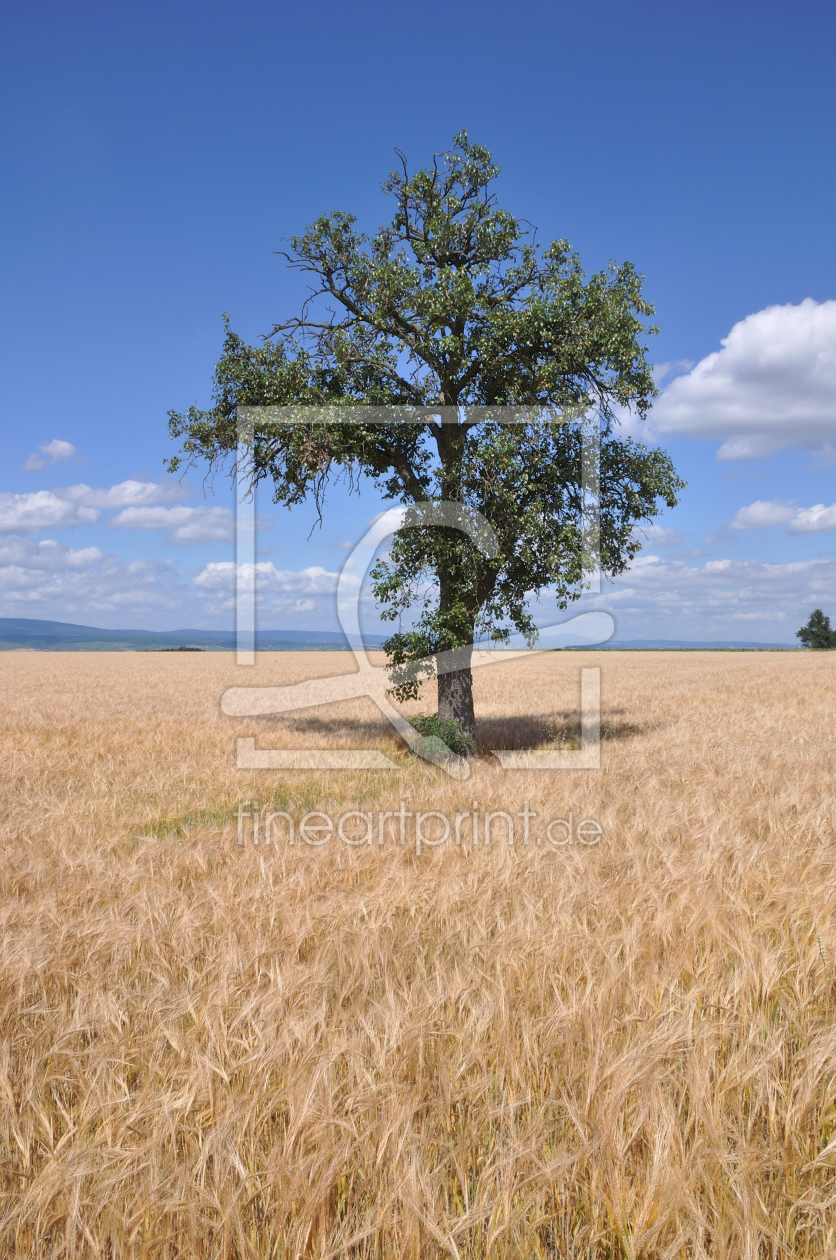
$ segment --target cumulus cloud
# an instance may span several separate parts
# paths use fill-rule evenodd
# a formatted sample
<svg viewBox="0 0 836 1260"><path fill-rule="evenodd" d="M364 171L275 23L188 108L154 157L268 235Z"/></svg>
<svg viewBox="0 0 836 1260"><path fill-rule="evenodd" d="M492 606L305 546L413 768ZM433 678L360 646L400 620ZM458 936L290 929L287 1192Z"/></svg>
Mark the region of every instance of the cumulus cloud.
<svg viewBox="0 0 836 1260"><path fill-rule="evenodd" d="M188 545L229 540L233 537L234 517L230 509L222 507L186 507L132 506L126 508L110 521L111 526L122 529L167 530L167 542Z"/></svg>
<svg viewBox="0 0 836 1260"><path fill-rule="evenodd" d="M628 572L607 584L599 597L586 597L569 609L568 615L599 609L615 615L618 638L664 638L708 641L727 638L795 644L794 632L817 606L836 614L836 558L825 558L778 564L723 558L701 561L642 553ZM335 595L339 574L316 566L300 571L279 570L270 562L258 562L255 567L258 620L261 626L276 628L303 625L337 629ZM204 565L191 579L206 608L216 619L234 608L235 563L227 562ZM369 582L361 583L361 624L375 633L388 628L377 623ZM545 593L534 615L544 627L554 620L554 609ZM347 575L357 589L360 577Z"/></svg>
<svg viewBox="0 0 836 1260"><path fill-rule="evenodd" d="M300 571L278 569L268 560L238 567L232 562L211 562L194 574L192 580L199 593L216 612L234 608L237 571L245 582L254 580L259 622L277 628L298 624L300 616L316 627L338 629L336 614L336 591L340 575L318 566L312 566ZM374 605L370 589L367 583L361 594L361 605L367 613ZM360 578L348 574L345 580L355 589L360 588Z"/></svg>
<svg viewBox="0 0 836 1260"><path fill-rule="evenodd" d="M0 538L0 569L21 568L47 573L68 567L75 570L86 567L102 559L104 554L96 547L73 549L50 539L37 542L23 537L8 536Z"/></svg>
<svg viewBox="0 0 836 1260"><path fill-rule="evenodd" d="M787 525L789 533L805 533L822 532L836 529L836 504L828 506L821 504L806 508L801 508L790 502L774 500L772 501L758 501L739 509L731 523L732 528L740 530L770 527L778 525Z"/></svg>
<svg viewBox="0 0 836 1260"><path fill-rule="evenodd" d="M739 638L795 644L794 633L816 606L836 611L836 559L824 558L779 564L723 558L690 565L679 559L665 560L656 556L639 557L629 572L617 578L591 606L599 606L615 615L620 638L644 637L701 640Z"/></svg>
<svg viewBox="0 0 836 1260"><path fill-rule="evenodd" d="M836 300L820 302L808 298L798 305L772 306L744 318L721 342L723 348L700 361L691 371L674 379L665 389L652 411L653 428L662 433L723 439L717 456L723 459L754 458L794 444L804 444L826 457L836 438Z"/></svg>
<svg viewBox="0 0 836 1260"><path fill-rule="evenodd" d="M600 608L615 615L619 638L742 639L794 643L794 632L817 606L836 616L836 559L827 557L778 565L721 558L699 563L645 554L596 598L585 597L570 613ZM35 617L127 628L141 624L167 630L192 625L232 627L236 568L232 562L213 562L188 573L169 561L160 563L139 559L129 564L94 547L73 549L55 541L12 536L0 539L0 615ZM262 628L338 628L335 596L339 574L317 566L298 571L279 569L266 560L255 565L258 619ZM378 633L370 587L366 580L361 590L361 624ZM547 626L552 611L545 596L536 615ZM361 579L352 574L348 579L358 588Z"/></svg>
<svg viewBox="0 0 836 1260"><path fill-rule="evenodd" d="M23 464L24 469L34 471L72 457L77 454L76 448L69 441L54 439L48 443L39 446L39 452L32 453Z"/></svg>
<svg viewBox="0 0 836 1260"><path fill-rule="evenodd" d="M115 508L133 506L141 506L169 501L183 497L183 488L175 482L159 484L154 482L130 479L106 489L94 489L83 483L52 491L55 495L68 501L86 506L100 508Z"/></svg>
<svg viewBox="0 0 836 1260"><path fill-rule="evenodd" d="M307 597L333 594L336 590L340 574L326 570L319 566L313 566L300 571L276 569L272 561L262 561L252 565L240 565L240 573L243 579L251 581L254 572L257 593L279 593L293 597ZM235 562L211 562L200 569L193 577L194 584L204 590L232 592L238 570ZM359 579L353 575L346 579L353 585L358 585Z"/></svg>
<svg viewBox="0 0 836 1260"><path fill-rule="evenodd" d="M83 483L63 488L15 494L0 492L0 533L33 532L97 524L102 509L152 504L182 496L182 490L178 485L128 480L107 489L94 489ZM229 530L221 534L216 527L210 538L229 537ZM227 509L196 509L205 512L225 512L231 517ZM174 510L188 513L195 509L182 508ZM154 528L158 526L136 526L143 528Z"/></svg>
<svg viewBox="0 0 836 1260"><path fill-rule="evenodd" d="M99 518L99 510L63 498L51 490L18 494L0 492L0 533L29 532L95 524Z"/></svg>
<svg viewBox="0 0 836 1260"><path fill-rule="evenodd" d="M780 500L766 501L759 500L738 510L731 522L731 528L742 530L768 527L789 523L792 519L797 510L793 504Z"/></svg>
<svg viewBox="0 0 836 1260"><path fill-rule="evenodd" d="M181 619L188 588L183 577L168 564L140 560L127 564L118 557L104 554L96 547L74 549L53 540L36 541L28 538L0 538L0 613L5 616L44 618L88 624L113 624L127 628L131 625L160 619L171 628Z"/></svg>
<svg viewBox="0 0 836 1260"><path fill-rule="evenodd" d="M214 562L189 572L169 561L157 562L141 559L127 563L94 547L74 549L56 541L13 536L0 539L0 615L38 618L126 628L141 626L170 629L198 626L230 629L233 624L236 566L228 562ZM271 562L258 562L255 568L259 625L272 629L313 628L339 631L335 596L339 575L316 566L301 571L279 570ZM363 591L364 622L374 607L368 585ZM357 587L360 580L353 576L350 580Z"/></svg>

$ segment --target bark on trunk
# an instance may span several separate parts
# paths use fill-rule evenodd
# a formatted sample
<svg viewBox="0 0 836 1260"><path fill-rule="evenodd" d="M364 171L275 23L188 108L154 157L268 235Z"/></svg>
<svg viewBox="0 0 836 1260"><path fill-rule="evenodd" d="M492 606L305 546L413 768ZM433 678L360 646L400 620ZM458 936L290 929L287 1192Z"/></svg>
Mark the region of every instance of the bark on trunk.
<svg viewBox="0 0 836 1260"><path fill-rule="evenodd" d="M439 674L437 681L438 689L438 715L441 720L452 718L458 722L462 731L474 741L474 752L476 732L472 685L472 673L470 665L472 647L457 649L466 664L461 668L452 672Z"/></svg>

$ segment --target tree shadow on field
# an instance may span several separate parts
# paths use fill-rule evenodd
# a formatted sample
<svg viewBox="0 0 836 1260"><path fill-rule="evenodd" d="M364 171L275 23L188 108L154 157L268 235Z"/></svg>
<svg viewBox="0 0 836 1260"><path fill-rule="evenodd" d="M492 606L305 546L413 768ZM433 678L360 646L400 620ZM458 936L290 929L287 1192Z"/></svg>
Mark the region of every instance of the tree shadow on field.
<svg viewBox="0 0 836 1260"><path fill-rule="evenodd" d="M581 719L579 710L565 710L544 714L477 717L477 741L480 754L490 753L494 749L510 750L527 749L575 749L580 747ZM328 718L312 715L305 717L268 717L263 720L299 736L314 737L325 746L331 746L334 738L354 747L375 745L383 741L401 743L400 738L384 718ZM601 713L601 739L603 743L620 742L640 737L655 729L657 724L643 724L627 720L624 709L613 709Z"/></svg>
<svg viewBox="0 0 836 1260"><path fill-rule="evenodd" d="M564 710L547 714L487 717L477 720L477 734L480 753L497 749L510 750L543 748L568 750L581 748L581 716L579 710ZM623 710L602 711L600 731L602 742L608 743L624 741L642 736L650 731L650 725L624 720Z"/></svg>
<svg viewBox="0 0 836 1260"><path fill-rule="evenodd" d="M384 738L399 739L392 727L383 717L353 718L306 716L265 715L261 720L273 727L289 733L317 738L324 742L338 738L358 741L362 744L379 741Z"/></svg>

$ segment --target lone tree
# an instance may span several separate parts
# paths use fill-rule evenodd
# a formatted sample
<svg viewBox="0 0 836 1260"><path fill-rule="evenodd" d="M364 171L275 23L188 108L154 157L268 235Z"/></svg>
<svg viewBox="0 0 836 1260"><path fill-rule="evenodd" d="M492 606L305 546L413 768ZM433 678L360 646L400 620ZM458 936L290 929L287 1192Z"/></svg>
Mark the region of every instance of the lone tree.
<svg viewBox="0 0 836 1260"><path fill-rule="evenodd" d="M812 613L807 624L796 632L796 634L803 646L813 649L836 649L836 632L831 628L830 619L821 609L816 609Z"/></svg>
<svg viewBox="0 0 836 1260"><path fill-rule="evenodd" d="M495 530L499 550L487 557L466 534L439 523L397 530L388 557L371 572L382 617L394 622L411 613L414 628L393 633L385 645L396 698L415 698L430 669L420 662L450 652L456 668L438 675L438 714L475 736L470 652L477 637L507 640L513 630L537 639L528 599L548 589L561 610L580 595L591 564L584 542L582 413L593 416L600 443L600 566L607 576L623 572L640 548L634 527L676 503L681 482L667 453L616 435L617 411L631 408L643 419L656 393L643 339L653 307L641 296L642 277L626 262L587 278L565 239L541 248L530 225L500 208L490 187L500 168L462 131L430 167L410 174L404 157L382 186L396 203L394 219L370 238L356 230L354 216L338 211L320 218L281 255L314 281L300 314L273 327L261 346L246 345L229 327L215 372L212 407L169 413L170 433L183 447L168 464L170 472L205 461L214 469L236 450L236 415L240 406L398 406L412 409L412 423L255 424L250 479L272 479L275 502L291 507L311 497L321 514L326 488L333 480L370 478L386 498L408 506L430 500L480 512ZM531 408L524 424L507 426L494 409L511 405Z"/></svg>

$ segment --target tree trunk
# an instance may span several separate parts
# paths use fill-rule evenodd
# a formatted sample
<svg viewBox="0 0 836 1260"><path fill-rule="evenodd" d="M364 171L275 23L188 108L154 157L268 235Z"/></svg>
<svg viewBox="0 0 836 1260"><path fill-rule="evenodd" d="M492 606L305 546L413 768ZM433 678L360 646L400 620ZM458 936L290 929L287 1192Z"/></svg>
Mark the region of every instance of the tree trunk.
<svg viewBox="0 0 836 1260"><path fill-rule="evenodd" d="M452 718L458 722L462 732L473 740L475 749L476 728L472 687L472 673L470 663L472 652L472 646L456 649L466 664L461 668L451 672L440 673L437 680L438 692L438 717L443 720Z"/></svg>

